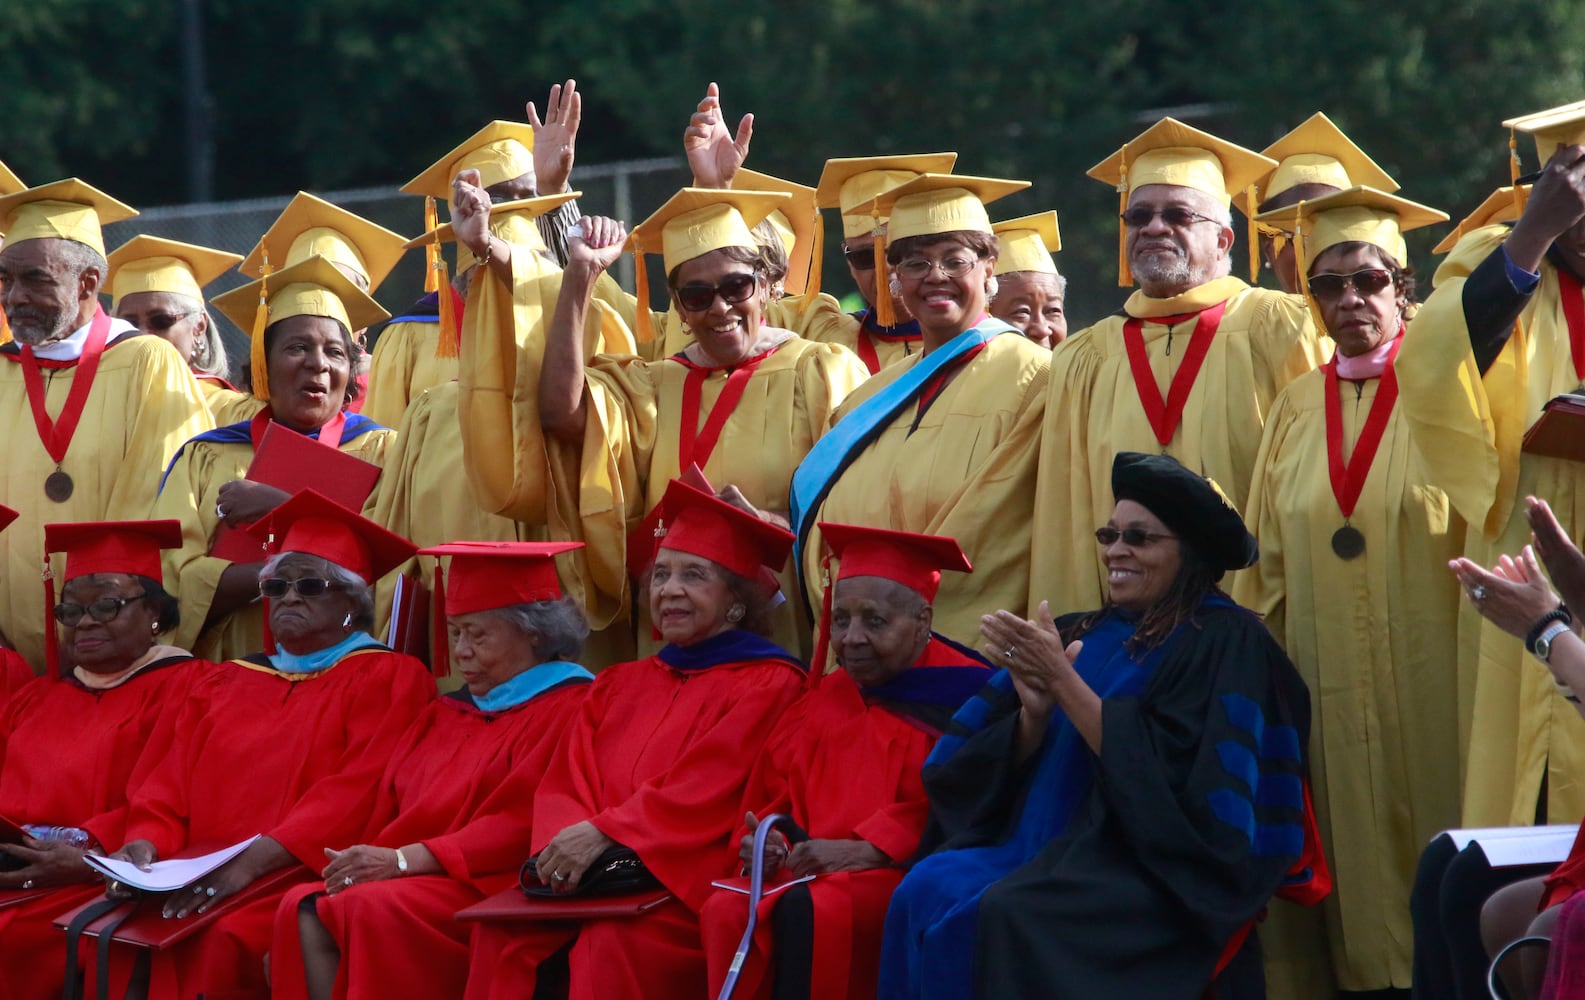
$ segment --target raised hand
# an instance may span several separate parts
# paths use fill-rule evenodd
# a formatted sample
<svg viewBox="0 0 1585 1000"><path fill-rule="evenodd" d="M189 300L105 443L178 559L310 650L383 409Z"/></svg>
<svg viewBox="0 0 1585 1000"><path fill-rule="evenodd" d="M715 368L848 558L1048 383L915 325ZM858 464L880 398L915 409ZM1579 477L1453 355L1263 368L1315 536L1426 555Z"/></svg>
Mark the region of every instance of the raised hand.
<svg viewBox="0 0 1585 1000"><path fill-rule="evenodd" d="M596 275L605 271L620 257L627 240L627 232L623 223L617 220L599 216L585 216L577 223L583 235L570 235L568 242L568 268L581 265L587 267Z"/></svg>
<svg viewBox="0 0 1585 1000"><path fill-rule="evenodd" d="M490 197L481 184L481 179L478 169L469 169L461 172L453 182L450 210L453 229L459 241L479 258L485 255L491 234L488 226L491 208Z"/></svg>
<svg viewBox="0 0 1585 1000"><path fill-rule="evenodd" d="M747 114L740 120L735 137L728 131L720 101L718 85L713 82L708 85L706 96L700 101L683 136L684 149L693 174L695 187L723 189L729 188L736 173L747 157L753 129L753 114Z"/></svg>
<svg viewBox="0 0 1585 1000"><path fill-rule="evenodd" d="M1516 265L1532 272L1537 271L1543 257L1555 239L1585 219L1585 146L1571 144L1560 147L1544 166L1530 193L1523 213L1505 244L1510 259Z"/></svg>
<svg viewBox="0 0 1585 1000"><path fill-rule="evenodd" d="M552 85L547 99L545 119L541 121L533 101L526 104L526 115L534 134L533 156L536 175L536 189L539 195L558 194L570 189L569 180L575 157L575 143L581 120L581 96L576 89L576 80L569 78L562 84Z"/></svg>

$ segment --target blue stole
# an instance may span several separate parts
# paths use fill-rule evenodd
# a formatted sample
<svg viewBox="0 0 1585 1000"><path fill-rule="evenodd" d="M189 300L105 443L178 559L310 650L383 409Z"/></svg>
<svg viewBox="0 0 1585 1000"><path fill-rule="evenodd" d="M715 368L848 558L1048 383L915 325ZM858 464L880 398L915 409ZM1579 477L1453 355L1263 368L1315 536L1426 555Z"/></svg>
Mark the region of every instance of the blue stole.
<svg viewBox="0 0 1585 1000"><path fill-rule="evenodd" d="M281 648L267 657L270 664L277 671L290 674L303 674L316 673L333 666L348 654L367 647L387 648L367 633L360 630L352 633L335 645L303 655L293 654Z"/></svg>
<svg viewBox="0 0 1585 1000"><path fill-rule="evenodd" d="M803 552L818 511L839 476L901 411L914 402L933 378L970 350L988 343L995 335L1018 331L1000 320L989 318L924 356L899 377L854 408L814 444L792 476L790 496L790 518L796 537L793 557L798 579L802 581Z"/></svg>
<svg viewBox="0 0 1585 1000"><path fill-rule="evenodd" d="M571 681L593 681L593 675L579 664L566 661L548 661L522 672L499 684L483 695L473 696L473 704L482 712L496 713L518 707L550 689Z"/></svg>
<svg viewBox="0 0 1585 1000"><path fill-rule="evenodd" d="M426 294L410 306L407 314L393 317L382 324L382 329L398 323L439 323L439 292L431 292ZM434 308L435 312L431 313L413 312L425 308Z"/></svg>
<svg viewBox="0 0 1585 1000"><path fill-rule="evenodd" d="M666 645L654 655L669 667L682 672L701 671L719 665L754 660L780 660L796 667L801 671L806 669L803 663L790 653L770 640L750 632L732 629L684 647L673 644Z"/></svg>
<svg viewBox="0 0 1585 1000"><path fill-rule="evenodd" d="M252 444L251 418L196 435L181 446L173 456L161 478L160 487L161 492L172 469L189 444L200 442L231 444ZM346 413L340 442L345 443L355 439L370 431L388 429L375 421L360 414ZM304 435L310 439L318 441L319 428Z"/></svg>

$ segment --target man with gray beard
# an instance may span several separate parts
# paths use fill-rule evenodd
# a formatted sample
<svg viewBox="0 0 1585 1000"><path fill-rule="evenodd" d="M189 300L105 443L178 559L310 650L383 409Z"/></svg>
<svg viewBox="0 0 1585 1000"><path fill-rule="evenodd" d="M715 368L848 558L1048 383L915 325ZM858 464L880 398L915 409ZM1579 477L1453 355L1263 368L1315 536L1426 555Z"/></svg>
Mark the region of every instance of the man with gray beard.
<svg viewBox="0 0 1585 1000"><path fill-rule="evenodd" d="M0 640L14 648L38 670L44 664L44 633L49 617L37 580L45 523L142 519L147 517L170 455L189 437L213 427L200 390L185 361L171 345L105 313L97 298L107 270L100 222L131 218L136 212L77 179L70 179L0 197L0 303L15 339L0 350L0 445L0 502L17 510L19 517L0 537L0 570L8 585L0 588Z"/></svg>
<svg viewBox="0 0 1585 1000"><path fill-rule="evenodd" d="M1275 161L1166 117L1088 172L1121 192L1120 286L1139 285L1120 311L1067 339L1053 353L1038 477L1029 607L1047 599L1055 614L1101 606L1108 584L1093 535L1112 508L1109 473L1116 452L1164 452L1223 486L1237 507L1244 506L1267 410L1286 383L1321 363L1324 354L1302 298L1252 287L1231 274L1233 239L1230 198L1275 167Z"/></svg>

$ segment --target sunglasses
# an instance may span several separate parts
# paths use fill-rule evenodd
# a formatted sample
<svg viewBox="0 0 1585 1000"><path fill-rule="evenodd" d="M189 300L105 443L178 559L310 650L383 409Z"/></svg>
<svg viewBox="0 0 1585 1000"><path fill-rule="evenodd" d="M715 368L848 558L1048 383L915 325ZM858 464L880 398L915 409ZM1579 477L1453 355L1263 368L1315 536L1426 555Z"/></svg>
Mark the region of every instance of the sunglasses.
<svg viewBox="0 0 1585 1000"><path fill-rule="evenodd" d="M686 311L701 312L710 309L718 295L724 303L731 305L745 301L753 295L758 285L758 276L751 273L739 273L727 276L719 285L709 285L701 283L691 283L677 288L674 293L679 306Z"/></svg>
<svg viewBox="0 0 1585 1000"><path fill-rule="evenodd" d="M1312 295L1319 299L1339 299L1346 289L1351 286L1362 297L1368 297L1381 292L1393 283L1393 272L1383 268L1367 268L1349 274L1323 273L1310 276L1307 280L1308 289Z"/></svg>
<svg viewBox="0 0 1585 1000"><path fill-rule="evenodd" d="M86 606L75 603L57 603L53 609L53 615L56 621L67 627L75 627L80 623L85 614L98 623L105 624L114 620L125 606L143 599L147 596L146 592L126 598L103 598L92 602Z"/></svg>
<svg viewBox="0 0 1585 1000"><path fill-rule="evenodd" d="M1196 223L1220 221L1179 206L1170 206L1159 210L1137 205L1121 213L1119 217L1129 228L1140 229L1149 225L1159 215L1166 225L1175 228L1183 228Z"/></svg>
<svg viewBox="0 0 1585 1000"><path fill-rule="evenodd" d="M852 249L844 248L842 252L845 259L854 270L867 271L875 269L875 261L873 249L869 248L861 249Z"/></svg>
<svg viewBox="0 0 1585 1000"><path fill-rule="evenodd" d="M1141 548L1158 541L1174 539L1178 536L1148 532L1144 528L1132 527L1121 529L1110 526L1104 526L1094 530L1095 537L1102 546L1111 546L1121 539L1125 545L1134 548Z"/></svg>
<svg viewBox="0 0 1585 1000"><path fill-rule="evenodd" d="M339 589L340 585L333 581L321 578L302 578L295 580L289 580L282 578L267 578L259 583L260 593L266 598L279 599L285 596L289 590L294 590L302 598L313 598L321 596L330 590Z"/></svg>
<svg viewBox="0 0 1585 1000"><path fill-rule="evenodd" d="M167 331L183 320L196 314L196 310L171 314L157 313L144 318L143 327L150 332L162 333Z"/></svg>

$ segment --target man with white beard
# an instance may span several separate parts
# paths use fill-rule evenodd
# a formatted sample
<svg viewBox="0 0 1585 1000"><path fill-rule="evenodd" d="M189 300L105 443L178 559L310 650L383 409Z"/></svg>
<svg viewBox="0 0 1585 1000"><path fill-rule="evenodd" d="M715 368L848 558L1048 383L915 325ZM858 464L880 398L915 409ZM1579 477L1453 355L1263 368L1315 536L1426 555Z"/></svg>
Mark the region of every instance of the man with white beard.
<svg viewBox="0 0 1585 1000"><path fill-rule="evenodd" d="M1118 188L1121 205L1119 285L1139 284L1120 311L1065 340L1053 354L1039 468L1029 607L1047 599L1054 614L1100 606L1108 587L1093 533L1112 508L1109 475L1114 455L1122 451L1161 452L1220 484L1239 508L1244 506L1265 418L1273 399L1290 380L1317 366L1325 356L1302 298L1252 287L1231 274L1234 237L1229 202L1275 166L1272 160L1166 117L1090 171L1088 175Z"/></svg>
<svg viewBox="0 0 1585 1000"><path fill-rule="evenodd" d="M171 344L105 314L98 301L107 270L101 223L131 218L136 212L77 179L70 179L0 197L0 231L6 240L0 254L0 302L15 340L0 348L0 427L0 497L20 515L0 537L0 570L8 584L0 590L0 640L16 649L38 671L44 666L44 630L48 616L38 579L45 523L141 519L147 517L166 465L183 441L213 426L203 396L186 362Z"/></svg>

